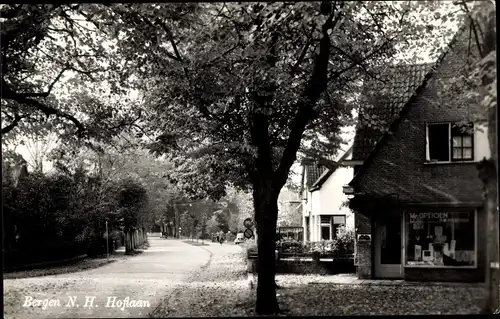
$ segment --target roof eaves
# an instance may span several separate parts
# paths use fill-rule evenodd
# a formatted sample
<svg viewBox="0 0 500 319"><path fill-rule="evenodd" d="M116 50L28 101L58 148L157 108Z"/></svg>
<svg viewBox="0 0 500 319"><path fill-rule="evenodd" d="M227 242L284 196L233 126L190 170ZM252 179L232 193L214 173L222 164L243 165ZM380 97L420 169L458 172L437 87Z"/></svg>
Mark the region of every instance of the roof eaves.
<svg viewBox="0 0 500 319"><path fill-rule="evenodd" d="M336 162L338 166L334 169L327 169L318 179L312 186L311 191L316 190L321 188L321 187L336 170L337 169L342 166L342 162L349 156L352 151L353 146L351 145L344 153Z"/></svg>

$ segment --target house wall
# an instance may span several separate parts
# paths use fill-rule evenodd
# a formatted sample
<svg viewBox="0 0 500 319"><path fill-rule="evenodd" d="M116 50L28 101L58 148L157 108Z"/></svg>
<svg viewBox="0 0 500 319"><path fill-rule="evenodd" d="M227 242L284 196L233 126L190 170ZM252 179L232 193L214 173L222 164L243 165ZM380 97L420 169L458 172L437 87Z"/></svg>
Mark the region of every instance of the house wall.
<svg viewBox="0 0 500 319"><path fill-rule="evenodd" d="M343 194L343 186L349 183L353 176L353 168L349 167L340 167L329 177L318 191L313 192L313 195L318 192L319 198L319 207L312 213L323 215L346 215L346 227L350 229L354 229L354 213L347 207L342 207L343 203L348 200L347 195Z"/></svg>
<svg viewBox="0 0 500 319"><path fill-rule="evenodd" d="M346 215L346 227L350 229L354 230L355 226L354 217L354 213L347 207L342 207L342 203L348 200L347 196L343 192L342 187L350 182L353 176L353 169L350 167L341 167L336 170L323 184L320 189L311 192L307 192L306 196L307 200L303 201L303 208L302 212L303 224L305 228L305 217L310 215L310 227L311 241L321 241L321 236L320 215Z"/></svg>
<svg viewBox="0 0 500 319"><path fill-rule="evenodd" d="M437 73L410 107L402 116L402 120L394 133L385 142L354 186L357 192L380 195L398 194L401 201L422 203L439 202L482 202L482 185L479 179L475 162L465 163L451 163L437 164L425 163L426 155L426 122L438 122L459 121L470 118L473 106L459 104L459 100L450 100L444 103L437 98L436 78L446 81L448 77L455 75L467 62L468 32L464 32L457 42L452 52L448 53L438 68ZM485 248L485 240L482 229L485 225L485 217L482 212L478 217L479 234L478 238L478 268L473 270L447 269L405 269L405 278L413 280L423 279L434 280L482 280L484 271ZM474 152L476 161L490 155L485 132L476 132L474 139ZM370 249L357 247L358 259L365 261L361 267L364 275L368 275L371 265L369 259L373 260ZM370 231L369 222L360 220L356 226L359 232Z"/></svg>

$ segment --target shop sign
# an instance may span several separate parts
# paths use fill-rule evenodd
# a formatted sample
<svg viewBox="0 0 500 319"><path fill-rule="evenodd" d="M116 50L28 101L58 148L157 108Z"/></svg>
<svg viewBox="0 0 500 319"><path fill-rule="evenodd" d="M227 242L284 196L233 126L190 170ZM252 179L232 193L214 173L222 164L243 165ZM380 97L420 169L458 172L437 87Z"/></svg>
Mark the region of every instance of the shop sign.
<svg viewBox="0 0 500 319"><path fill-rule="evenodd" d="M424 222L429 223L456 222L454 223L466 222L470 221L468 212L464 213L444 212L413 212L409 214L409 224L416 224L420 225Z"/></svg>

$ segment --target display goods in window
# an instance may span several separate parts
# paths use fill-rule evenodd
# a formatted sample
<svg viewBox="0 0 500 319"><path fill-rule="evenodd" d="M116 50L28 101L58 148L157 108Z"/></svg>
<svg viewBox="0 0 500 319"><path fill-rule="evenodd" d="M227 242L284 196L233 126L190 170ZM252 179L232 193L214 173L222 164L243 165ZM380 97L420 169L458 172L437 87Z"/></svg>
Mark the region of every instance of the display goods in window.
<svg viewBox="0 0 500 319"><path fill-rule="evenodd" d="M454 267L469 266L475 266L476 262L475 241L475 212L422 212L416 213L407 213L405 225L406 229L406 266L450 266Z"/></svg>

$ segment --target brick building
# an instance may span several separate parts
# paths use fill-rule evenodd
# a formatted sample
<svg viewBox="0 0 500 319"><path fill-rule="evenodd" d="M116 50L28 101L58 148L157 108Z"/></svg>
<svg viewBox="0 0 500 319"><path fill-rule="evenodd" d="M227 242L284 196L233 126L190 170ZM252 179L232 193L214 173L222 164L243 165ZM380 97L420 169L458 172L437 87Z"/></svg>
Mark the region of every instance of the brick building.
<svg viewBox="0 0 500 319"><path fill-rule="evenodd" d="M384 133L363 123L356 130L351 163L354 167L354 177L343 193L351 195L350 204L356 215L356 259L357 273L360 278L403 278L409 280L461 281L484 281L486 237L484 232L486 219L482 206L482 185L477 172L476 163L489 155L486 127L470 122L471 107L449 99L444 102L438 97L439 83L454 75L474 58L473 45L469 45L469 27L462 27L435 64L394 66L383 88L372 83L365 85L367 92L378 92L371 107L361 110L359 119L376 118L388 132ZM469 123L465 130L463 125L456 127L458 122ZM388 94L379 94L388 88Z"/></svg>

